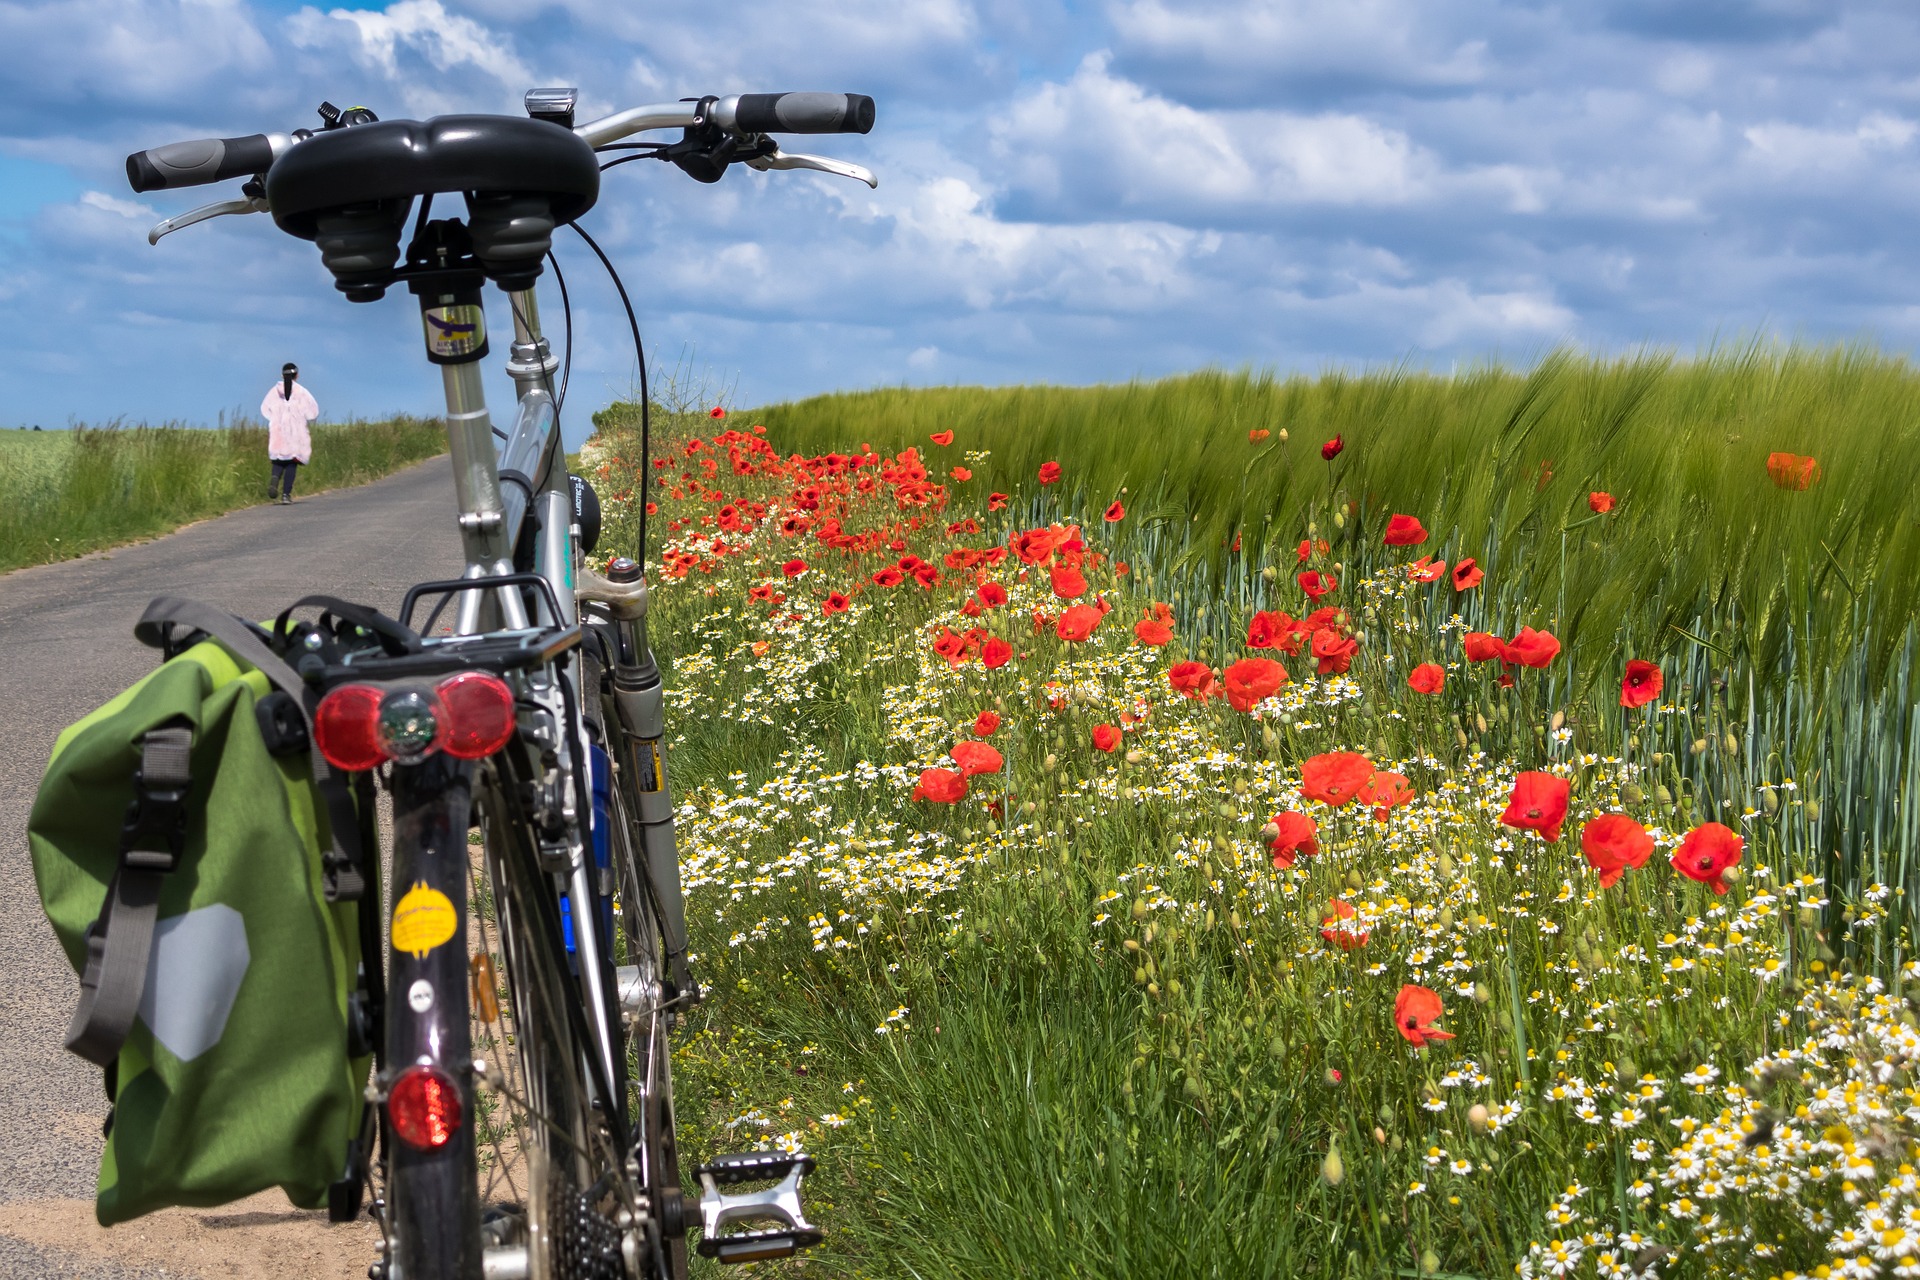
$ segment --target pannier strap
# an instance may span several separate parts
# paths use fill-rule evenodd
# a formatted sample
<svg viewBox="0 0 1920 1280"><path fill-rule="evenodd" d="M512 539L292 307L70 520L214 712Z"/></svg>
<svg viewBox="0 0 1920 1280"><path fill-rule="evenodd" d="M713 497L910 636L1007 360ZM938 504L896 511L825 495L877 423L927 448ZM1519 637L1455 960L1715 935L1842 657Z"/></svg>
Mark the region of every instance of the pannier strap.
<svg viewBox="0 0 1920 1280"><path fill-rule="evenodd" d="M191 731L182 727L161 727L142 736L142 763L135 777L135 794L122 827L121 858L96 922L88 929L80 997L64 1047L103 1068L115 1061L131 1029L145 989L157 909L164 876L176 867L185 843Z"/></svg>
<svg viewBox="0 0 1920 1280"><path fill-rule="evenodd" d="M275 686L288 693L302 709L312 743L312 719L320 694L263 640L259 631L239 618L203 603L164 595L153 600L135 627L136 637L150 646L164 648L169 642L175 625L183 625L206 633L236 657L259 669ZM330 768L317 748L308 751L313 777L326 805L332 841L323 854L323 890L327 902L359 900L366 888L359 834L346 778ZM308 601L330 600L325 597L308 597Z"/></svg>

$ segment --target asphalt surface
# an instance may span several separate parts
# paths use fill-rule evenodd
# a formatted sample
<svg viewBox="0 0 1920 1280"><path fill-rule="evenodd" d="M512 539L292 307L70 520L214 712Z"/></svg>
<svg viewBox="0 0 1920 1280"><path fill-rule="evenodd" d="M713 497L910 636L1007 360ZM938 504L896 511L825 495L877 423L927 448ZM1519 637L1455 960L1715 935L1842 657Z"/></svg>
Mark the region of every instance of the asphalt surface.
<svg viewBox="0 0 1920 1280"><path fill-rule="evenodd" d="M444 456L365 487L296 498L294 505L247 508L148 543L0 577L0 842L0 1042L0 1254L0 1275L103 1276L116 1280L181 1272L119 1265L18 1239L6 1234L8 1205L51 1199L92 1199L101 1149L99 1126L106 1109L98 1071L60 1048L78 985L39 909L24 837L28 815L57 732L154 668L158 655L133 639L131 626L156 594L184 595L254 619L270 617L302 595L322 592L395 612L408 584L457 575L461 564L450 465Z"/></svg>

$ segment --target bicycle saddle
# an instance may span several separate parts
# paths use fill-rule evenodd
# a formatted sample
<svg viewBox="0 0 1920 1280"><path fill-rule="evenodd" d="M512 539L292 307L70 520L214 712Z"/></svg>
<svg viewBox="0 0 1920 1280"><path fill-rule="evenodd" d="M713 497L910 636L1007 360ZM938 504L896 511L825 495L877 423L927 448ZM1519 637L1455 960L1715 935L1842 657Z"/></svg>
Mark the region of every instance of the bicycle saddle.
<svg viewBox="0 0 1920 1280"><path fill-rule="evenodd" d="M599 164L590 146L567 128L543 120L491 115L451 115L419 121L381 121L333 129L313 135L278 158L265 175L265 199L277 226L292 235L316 242L339 287L352 301L376 300L395 277L401 229L415 197L458 192L466 197L474 254L491 278L508 289L527 288L538 275L555 225L570 222L591 208L599 194Z"/></svg>

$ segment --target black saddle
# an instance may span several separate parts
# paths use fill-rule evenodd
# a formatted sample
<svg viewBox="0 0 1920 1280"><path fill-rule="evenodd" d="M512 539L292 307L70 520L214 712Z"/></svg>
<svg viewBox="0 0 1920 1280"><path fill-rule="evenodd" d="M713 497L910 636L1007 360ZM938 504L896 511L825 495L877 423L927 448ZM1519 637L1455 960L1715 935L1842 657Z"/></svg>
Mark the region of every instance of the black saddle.
<svg viewBox="0 0 1920 1280"><path fill-rule="evenodd" d="M567 128L547 121L495 115L452 115L418 121L381 121L328 130L306 139L276 160L265 176L265 195L272 216L281 230L316 243L339 288L355 301L376 300L396 278L402 228L415 197L458 193L466 199L473 253L490 277L507 289L527 288L538 275L555 226L575 220L594 205L599 191L600 167L591 147Z"/></svg>

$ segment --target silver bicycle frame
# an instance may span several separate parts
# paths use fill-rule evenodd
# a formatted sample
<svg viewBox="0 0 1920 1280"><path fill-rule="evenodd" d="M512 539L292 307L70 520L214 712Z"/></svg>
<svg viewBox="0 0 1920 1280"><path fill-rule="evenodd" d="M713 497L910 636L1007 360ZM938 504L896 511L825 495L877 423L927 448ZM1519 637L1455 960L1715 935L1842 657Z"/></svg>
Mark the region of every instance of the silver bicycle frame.
<svg viewBox="0 0 1920 1280"><path fill-rule="evenodd" d="M536 294L533 288L509 292L515 330L507 370L519 390L514 428L503 435L495 430L485 401L480 361L442 365L460 533L469 580L513 573L513 552L530 511L538 518L534 570L550 584L563 616L550 619L546 603L538 602L531 618L518 587L460 592L456 633L572 626L578 619L572 492L558 432L552 380L559 365L540 329ZM591 854L590 813L580 813L570 825L567 881L576 954L591 1029L606 1081L614 1081L614 1036L601 960L607 940L598 938L596 868ZM591 758L581 699L578 650L563 658L560 689L538 690L558 726L572 723L576 728L559 766L567 772L562 795L581 794Z"/></svg>

